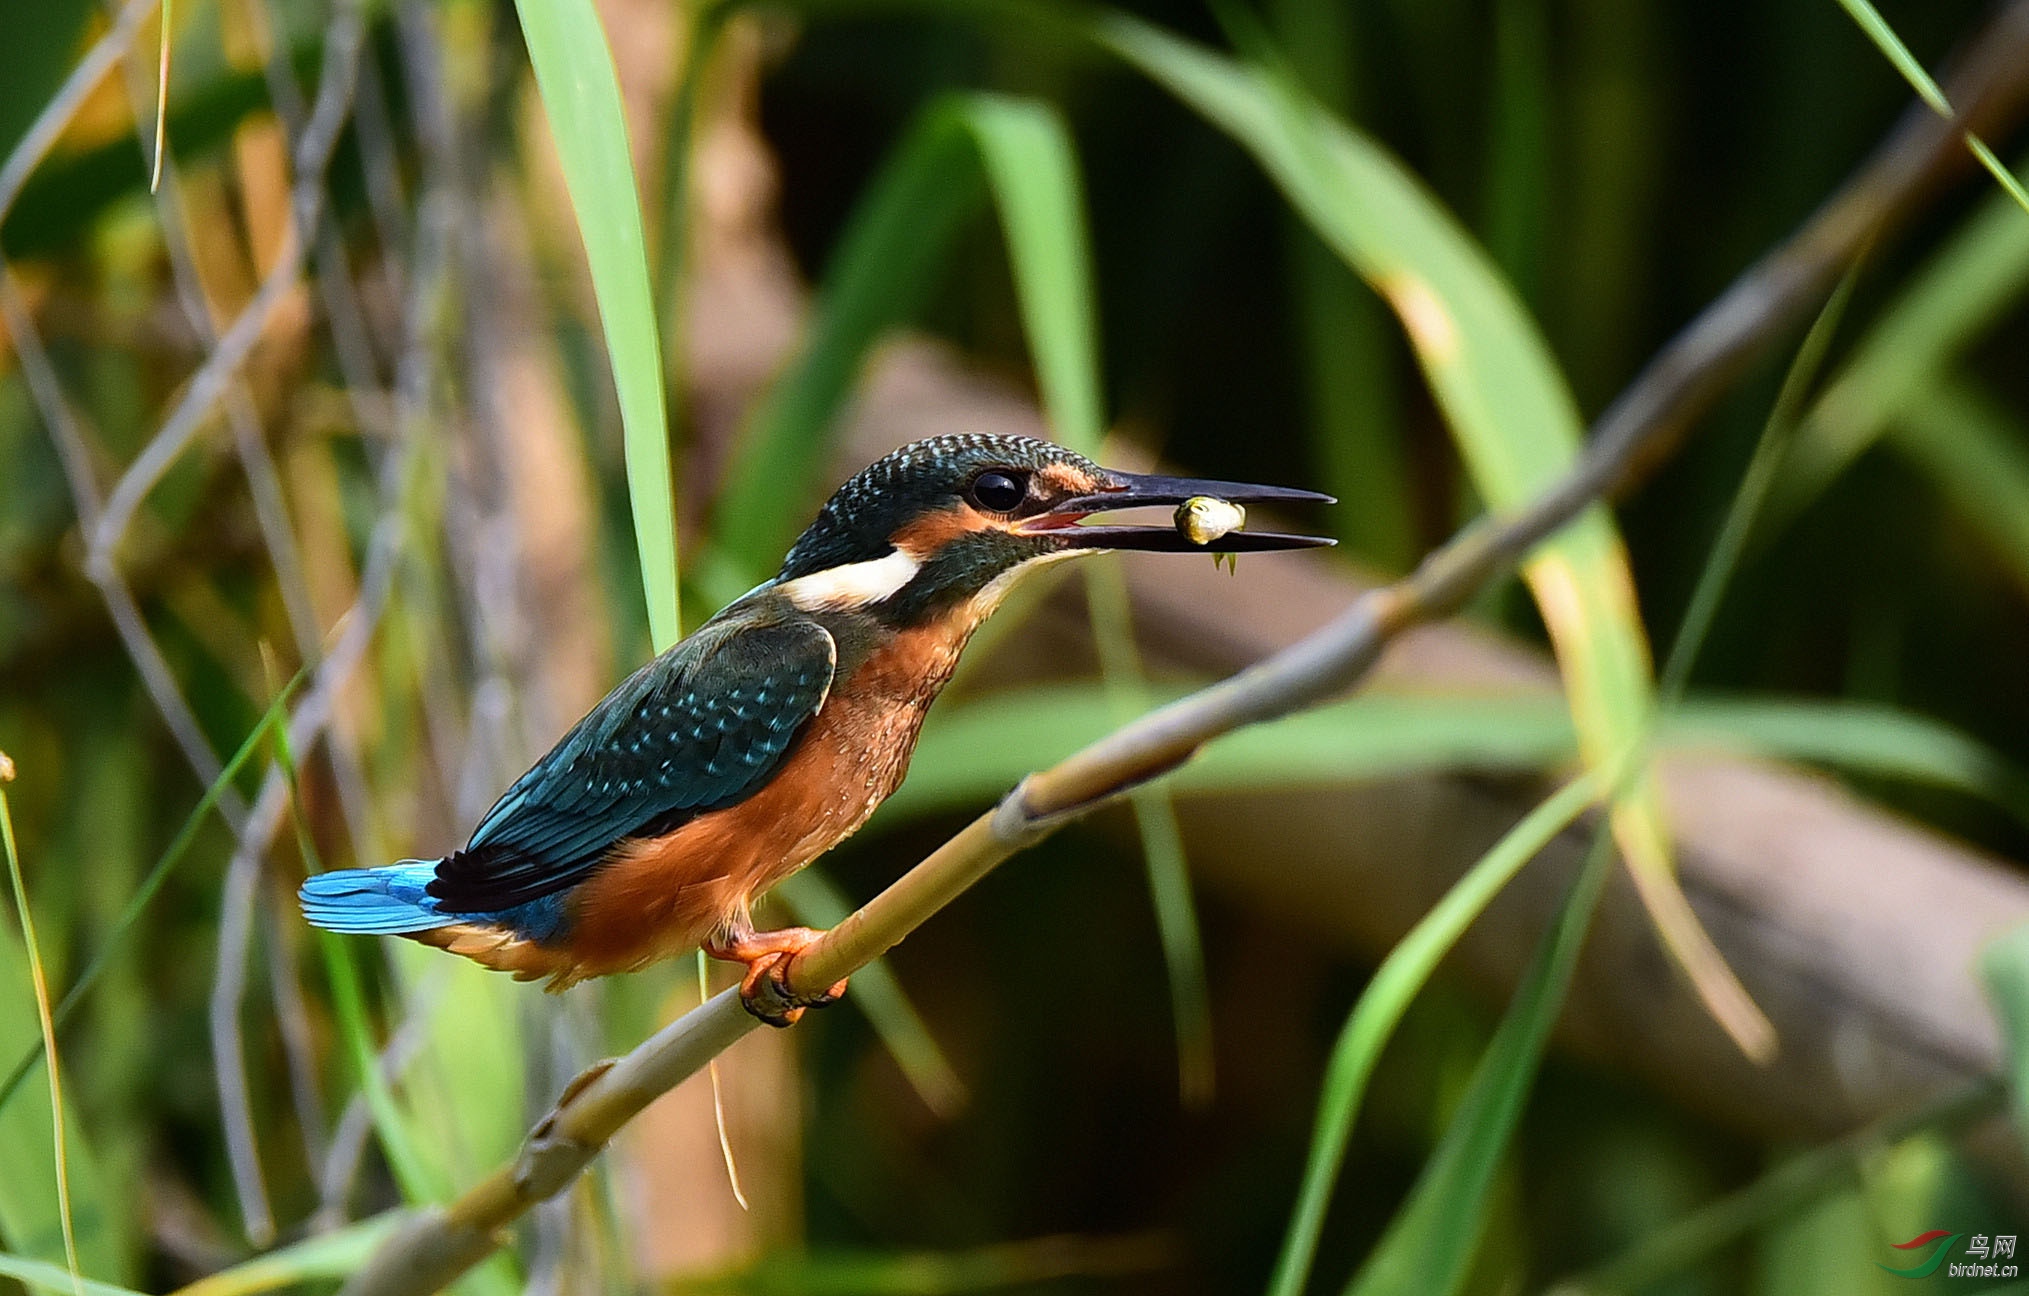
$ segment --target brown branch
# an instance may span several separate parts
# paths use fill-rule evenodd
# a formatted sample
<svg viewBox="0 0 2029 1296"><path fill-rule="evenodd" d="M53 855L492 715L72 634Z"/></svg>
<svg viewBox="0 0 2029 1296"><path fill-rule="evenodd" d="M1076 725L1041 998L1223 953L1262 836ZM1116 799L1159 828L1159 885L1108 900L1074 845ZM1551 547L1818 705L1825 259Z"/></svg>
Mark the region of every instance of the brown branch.
<svg viewBox="0 0 2029 1296"><path fill-rule="evenodd" d="M1696 417L1751 360L1819 301L1846 264L1915 211L1964 160L1961 131L1989 133L2013 120L2029 90L2029 0L2017 0L1981 35L1949 88L1962 118L1949 124L1924 113L1906 118L1863 169L1800 232L1751 269L1672 341L1603 416L1573 470L1523 513L1474 525L1432 554L1406 579L1365 594L1329 625L1246 671L1141 718L1017 786L1007 797L807 949L789 968L791 987L808 993L844 978L887 951L1003 860L1099 806L1187 761L1204 743L1237 728L1275 718L1341 693L1367 675L1388 643L1414 625L1449 614L1585 508L1634 486L1675 448ZM393 1233L343 1290L351 1296L436 1291L498 1247L504 1226L568 1185L613 1135L648 1105L756 1026L728 990L660 1031L629 1054L579 1076L528 1137L518 1158L449 1204L421 1211Z"/></svg>

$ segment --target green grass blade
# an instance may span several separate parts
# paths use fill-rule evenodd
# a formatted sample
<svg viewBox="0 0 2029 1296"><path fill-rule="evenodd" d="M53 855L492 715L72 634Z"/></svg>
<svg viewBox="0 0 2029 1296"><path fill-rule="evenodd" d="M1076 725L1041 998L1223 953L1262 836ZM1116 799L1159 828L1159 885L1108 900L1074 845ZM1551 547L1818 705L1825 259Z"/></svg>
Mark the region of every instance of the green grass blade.
<svg viewBox="0 0 2029 1296"><path fill-rule="evenodd" d="M45 1064L50 1110L52 1177L64 1257L73 1290L82 1296L82 1278L73 1215L60 1062L51 1015L47 979L14 832L10 803L4 785L0 785L0 845L4 853L21 932L21 937Z"/></svg>
<svg viewBox="0 0 2029 1296"><path fill-rule="evenodd" d="M2011 1099L2018 1136L2029 1141L2029 927L2019 927L1989 943L1979 956L1979 970L1986 994L2001 1029L2003 1048L2002 1070Z"/></svg>
<svg viewBox="0 0 2029 1296"><path fill-rule="evenodd" d="M1094 38L1245 146L1319 235L1388 300L1402 322L1480 492L1494 510L1520 509L1569 469L1582 439L1582 421L1546 345L1494 265L1419 183L1375 143L1321 110L1292 83L1269 69L1236 64L1133 18L1114 13L1096 20ZM1634 746L1646 730L1653 702L1650 662L1624 550L1608 510L1596 506L1538 550L1523 569L1557 651L1585 759L1595 766ZM1772 1030L1714 949L1676 886L1670 842L1653 778L1638 774L1612 811L1616 835L1658 931L1717 1019L1751 1056L1773 1048Z"/></svg>
<svg viewBox="0 0 2029 1296"><path fill-rule="evenodd" d="M1416 557L1417 535L1404 450L1393 324L1374 296L1301 220L1288 217L1285 261L1301 336L1312 444L1318 457L1319 488L1337 497L1340 506L1329 512L1328 523L1349 549L1392 573L1406 570ZM1307 90L1334 111L1350 117L1359 89L1353 50L1360 48L1358 21L1339 0L1272 0L1265 12L1277 43Z"/></svg>
<svg viewBox="0 0 2029 1296"><path fill-rule="evenodd" d="M956 103L946 100L921 113L855 208L817 294L804 347L750 420L715 509L715 571L704 574L713 598L729 598L774 569L815 506L827 475L829 428L874 341L920 309L961 222L976 210L985 192L975 151Z"/></svg>
<svg viewBox="0 0 2029 1296"><path fill-rule="evenodd" d="M0 1275L14 1279L30 1290L39 1290L69 1296L79 1289L73 1285L72 1276L63 1266L0 1251ZM144 1296L132 1289L101 1281L85 1279L80 1283L85 1296Z"/></svg>
<svg viewBox="0 0 2029 1296"><path fill-rule="evenodd" d="M344 937L319 930L317 939L329 982L336 1027L365 1100L367 1110L391 1172L406 1201L423 1202L435 1201L444 1185L438 1183L415 1139L409 1136L407 1123L380 1069L378 1055L353 952Z"/></svg>
<svg viewBox="0 0 2029 1296"><path fill-rule="evenodd" d="M107 1185L73 1102L63 1107L68 1204L59 1195L53 1136L57 1118L48 1087L25 1087L0 1115L0 1241L20 1254L48 1263L63 1291L71 1290L65 1217L67 1209L74 1227L78 1266L83 1272L118 1275L126 1270L121 1202L107 1193ZM31 966L24 945L9 927L0 926L0 985L9 988L0 997L0 1048L10 1053L36 1041L36 1056L40 1056L41 1022L34 998L23 990L31 984Z"/></svg>
<svg viewBox="0 0 2029 1296"><path fill-rule="evenodd" d="M1932 399L1957 357L2015 308L2029 288L2029 223L2003 196L1987 200L1922 267L1879 316L1805 418L1788 466L1772 499L1771 512L1777 521L1794 515L1820 495L1831 480L1871 445L1899 424L1906 410Z"/></svg>
<svg viewBox="0 0 2029 1296"><path fill-rule="evenodd" d="M1513 1136L1572 975L1611 860L1610 836L1601 830L1571 897L1476 1071L1464 1099L1407 1200L1348 1289L1348 1296L1384 1296L1388 1293L1454 1293L1462 1287L1488 1223L1494 1179ZM1664 721L1671 720L1743 546L1796 427L1796 415L1819 368L1857 276L1850 270L1814 323L1792 363L1705 563L1662 673L1658 692ZM1653 733L1645 725L1627 772L1636 777ZM1667 897L1684 904L1680 890ZM1630 785L1619 781L1617 795Z"/></svg>
<svg viewBox="0 0 2029 1296"><path fill-rule="evenodd" d="M321 1281L346 1278L356 1271L400 1221L399 1213L389 1212L262 1254L176 1290L172 1296L246 1296Z"/></svg>
<svg viewBox="0 0 2029 1296"><path fill-rule="evenodd" d="M1165 781L1179 794L1296 790L1449 770L1520 771L1551 768L1576 757L1576 741L1568 714L1555 697L1370 693L1224 737ZM1981 798L2019 818L2029 813L2029 773L1953 726L1889 706L1838 700L1696 696L1659 721L1655 742L1664 750L1723 752L1825 765L1841 771L1939 787ZM1029 770L1056 762L1109 728L1107 692L1091 685L1059 685L1001 691L936 715L925 731L909 781L881 811L890 820L971 809L994 799ZM1167 687L1150 695L1157 703L1181 694Z"/></svg>
<svg viewBox="0 0 2029 1296"><path fill-rule="evenodd" d="M1297 1201L1269 1287L1270 1296L1300 1296L1314 1260L1326 1212L1367 1083L1392 1032L1414 998L1458 939L1514 875L1597 799L1599 779L1591 774L1566 785L1508 831L1391 951L1361 997L1335 1045L1325 1075L1319 1113Z"/></svg>
<svg viewBox="0 0 2029 1296"><path fill-rule="evenodd" d="M1868 0L1838 0L1841 5L1882 53L1918 94L1938 115L1950 119L1954 114L1942 90Z"/></svg>
<svg viewBox="0 0 2029 1296"><path fill-rule="evenodd" d="M416 1200L441 1200L517 1152L530 1102L549 1103L555 1094L532 1082L530 1057L548 1041L527 1018L528 988L470 961L445 958L442 953L409 940L390 942L395 978L410 1013L428 1009L420 1025L424 1042L392 1093L395 1129L409 1132L416 1162ZM487 1292L514 1292L519 1285L510 1278L511 1261L503 1255L464 1280Z"/></svg>
<svg viewBox="0 0 2029 1296"><path fill-rule="evenodd" d="M1057 440L1088 455L1096 455L1104 428L1092 270L1079 171L1067 125L1055 110L1042 102L997 95L975 95L956 101L955 108L977 148L1003 231L1025 333L1045 411Z"/></svg>
<svg viewBox="0 0 2029 1296"><path fill-rule="evenodd" d="M1215 1065L1210 1000L1202 942L1183 838L1167 783L1157 782L1138 787L1130 795L1156 918L1178 1048L1179 1097L1188 1110L1209 1106L1215 1092ZM1085 573L1090 614L1103 677L1104 713L1117 725L1149 710L1150 698L1133 630L1126 576L1116 558L1105 556L1088 560Z"/></svg>
<svg viewBox="0 0 2029 1296"><path fill-rule="evenodd" d="M1347 1290L1349 1296L1448 1296L1462 1287L1485 1226L1489 1192L1525 1105L1552 1028L1561 1009L1611 863L1610 837L1601 831L1571 893L1481 1061L1454 1118L1404 1206Z"/></svg>
<svg viewBox="0 0 2029 1296"><path fill-rule="evenodd" d="M1785 462L1799 427L1799 416L1858 278L1858 263L1847 270L1819 313L1791 361L1749 461L1718 528L1669 651L1659 682L1660 706L1673 708L1687 688L1691 671L1766 500Z"/></svg>
<svg viewBox="0 0 2029 1296"><path fill-rule="evenodd" d="M1983 799L2029 825L2029 772L1959 729L1894 707L1839 700L1723 699L1697 698L1675 710L1660 726L1659 744L1672 749L1729 751L1756 756L1821 764L1846 772L1944 788Z"/></svg>
<svg viewBox="0 0 2029 1296"><path fill-rule="evenodd" d="M1412 479L1402 441L1401 402L1391 318L1353 274L1308 229L1292 221L1287 262L1294 285L1302 338L1312 440L1319 456L1320 488L1338 499L1339 506L1328 511L1327 523L1350 550L1391 573L1408 570L1419 546L1411 492L1403 486Z"/></svg>
<svg viewBox="0 0 2029 1296"><path fill-rule="evenodd" d="M379 1071L377 1052L352 954L352 945L343 937L320 929L315 933L332 991L332 1002L339 1035L355 1067L375 1131L394 1177L409 1201L434 1200L436 1187ZM324 871L315 842L297 811L302 793L285 724L274 729L274 756L290 790L290 817L306 869L313 874Z"/></svg>
<svg viewBox="0 0 2029 1296"><path fill-rule="evenodd" d="M958 100L959 109L977 147L1000 221L1044 409L1058 441L1096 459L1104 422L1092 270L1078 166L1068 129L1056 111L1036 101L985 95ZM1180 1092L1187 1107L1208 1104L1213 1088L1211 1021L1201 941L1180 830L1165 790L1144 787L1131 797L1153 899L1178 1039ZM1093 628L1114 720L1122 722L1147 708L1124 578L1116 562L1087 563L1086 578Z"/></svg>
<svg viewBox="0 0 2029 1296"><path fill-rule="evenodd" d="M1905 406L1889 431L1887 445L1924 474L1952 511L1981 537L2001 564L2025 590L2029 590L2029 430L2015 414L1967 380L1946 377Z"/></svg>
<svg viewBox="0 0 2029 1296"><path fill-rule="evenodd" d="M673 485L662 363L639 203L616 72L596 6L591 0L517 0L517 12L585 248L613 373L624 428L628 480L651 634L658 652L680 637Z"/></svg>
<svg viewBox="0 0 2029 1296"><path fill-rule="evenodd" d="M1487 129L1490 140L1484 225L1488 249L1524 300L1539 301L1550 228L1551 193L1556 167L1553 151L1557 127L1550 10L1547 0L1499 0L1495 8L1495 77Z"/></svg>
<svg viewBox="0 0 2029 1296"><path fill-rule="evenodd" d="M195 840L203 824L216 807L219 798L270 735L287 721L286 701L307 676L307 669L290 680L278 693L270 707L195 805L169 846L148 873L93 957L54 1011L54 1025L60 1033L112 959L121 951L142 915ZM40 1058L42 1046L38 1040L0 1082L0 1111L4 1111L24 1078Z"/></svg>
<svg viewBox="0 0 2029 1296"><path fill-rule="evenodd" d="M1869 0L1838 0L1841 5L1894 67L1933 111L1948 121L1956 122L1956 114L1940 87L1908 49ZM1969 149L2023 213L2029 213L2029 194L1980 138L1968 131L1964 138Z"/></svg>
<svg viewBox="0 0 2029 1296"><path fill-rule="evenodd" d="M1329 785L1437 769L1533 769L1571 758L1575 750L1568 714L1555 695L1517 698L1483 694L1415 695L1371 693L1222 737L1165 780L1180 792L1239 791ZM918 748L909 779L879 812L885 821L970 809L1001 795L1023 775L1061 759L1111 730L1108 691L1092 684L1063 684L1004 690L932 713ZM1184 690L1170 684L1148 690L1152 705L1175 699Z"/></svg>

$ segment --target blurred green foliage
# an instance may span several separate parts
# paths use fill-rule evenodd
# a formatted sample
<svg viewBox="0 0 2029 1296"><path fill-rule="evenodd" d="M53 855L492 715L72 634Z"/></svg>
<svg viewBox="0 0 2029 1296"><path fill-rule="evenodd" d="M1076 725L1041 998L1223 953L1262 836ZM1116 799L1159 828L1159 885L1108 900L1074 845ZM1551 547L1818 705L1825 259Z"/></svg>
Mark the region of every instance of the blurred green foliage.
<svg viewBox="0 0 2029 1296"><path fill-rule="evenodd" d="M1320 517L1370 569L1399 573L1485 502L1518 504L1569 458L1580 424L1729 279L1806 215L1906 105L1909 89L1837 3L1627 5L1593 0L1272 0L1258 8L1155 0L1109 9L950 3L678 12L668 28L608 5L621 79L601 83L593 9L445 1L366 7L363 85L331 170L329 239L295 318L250 369L245 401L295 519L302 590L258 508L260 463L221 425L152 492L120 567L203 743L230 754L262 720L283 674L338 654L352 597L380 588L338 752L269 742L184 835L206 786L163 725L85 567L74 488L23 347L0 359L0 746L21 769L8 791L53 992L96 978L62 1041L77 1234L89 1278L154 1291L215 1271L214 1294L323 1281L356 1267L396 1202L441 1198L496 1165L582 1060L637 1040L683 1001L688 965L557 1002L429 951L305 937L283 899L301 869L447 846L567 716L542 711L542 638L498 607L514 510L501 368L475 360L505 318L557 388L565 443L593 486L591 606L613 639L602 681L667 635L676 583L656 406L672 409L692 618L765 575L828 486L839 420L867 358L896 327L925 328L1038 394L1060 438L1090 445L1107 425L1210 475L1323 484L1343 502ZM1329 948L1296 949L1270 984L1253 952L1288 935L1217 895L1191 897L1161 796L1138 805L1156 893L1104 826L1060 836L919 934L842 1009L800 1029L799 1137L787 1244L677 1288L739 1291L1260 1290L1285 1249L1329 1051L1369 972ZM1864 266L1789 460L1656 744L1774 755L1838 770L1862 794L2017 860L2029 852L2029 374L2024 217L1990 185L1964 189ZM1351 1171L1316 1199L1317 1264L1283 1272L1297 1290L1529 1290L1575 1270L1665 1293L1899 1290L1871 1262L1936 1220L2015 1220L2024 1189L1955 1144L1942 1117L1852 1169L1783 1178L1791 1153L1709 1126L1615 1076L1540 1056L1590 900L1577 898L1506 1017L1416 965L1345 1098ZM134 126L153 127L116 73L0 222L0 244L82 434L98 491L135 457L204 354L164 220L181 221L205 301L227 319L273 251L280 115L299 116L323 76L326 10L290 4L179 6L168 134L182 177L151 201ZM1676 632L1760 436L1784 368L1771 357L1639 496L1565 541L1595 606L1562 628L1512 590L1481 600L1483 622L1565 648L1573 701L1362 696L1225 741L1165 787L1177 797L1340 784L1418 769L1521 773L1607 762L1648 726L1645 644ZM693 213L687 179L712 146L713 81L754 48L787 245L814 291L812 327L726 445L686 397L681 314ZM1021 774L1106 731L1139 666L1112 651L1109 680L974 693L943 704L905 791L790 902L816 915L877 887ZM558 1281L638 1286L631 1179L615 1170L466 1282L475 1293ZM0 1115L0 1274L62 1291L47 1095L30 1069ZM10 150L97 30L90 6L66 0L24 10L0 59L0 155ZM296 789L262 888L232 892L233 831L266 784ZM0 925L0 1067L34 1051L34 1008L14 925ZM1941 0L1882 9L1915 57L1934 65L1985 6ZM670 81L660 139L614 137L649 41ZM1406 276L1450 310L1478 369L1398 326ZM1985 964L2018 1073L2029 994L2014 941ZM1217 1100L1194 1110L1178 1095L1177 1050L1216 1048ZM506 310L497 256L526 256L537 302ZM1180 986L1173 1012L1121 1013L1112 986L1158 1005L1164 967ZM1101 642L1128 643L1124 612L1097 579ZM249 945L220 950L221 911L248 904ZM579 230L547 191L558 148ZM335 1186L324 1181L345 1137L366 1144ZM245 967L246 994L219 998L224 966ZM645 228L635 194L676 195ZM294 596L314 605L316 636L291 625ZM244 1103L217 1083L243 1064Z"/></svg>

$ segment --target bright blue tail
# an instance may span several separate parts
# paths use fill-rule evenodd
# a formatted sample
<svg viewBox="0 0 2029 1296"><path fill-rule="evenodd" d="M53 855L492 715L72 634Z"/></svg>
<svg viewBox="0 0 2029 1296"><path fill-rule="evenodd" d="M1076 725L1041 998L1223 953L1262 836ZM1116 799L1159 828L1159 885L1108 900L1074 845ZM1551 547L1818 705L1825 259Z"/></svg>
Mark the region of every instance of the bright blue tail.
<svg viewBox="0 0 2029 1296"><path fill-rule="evenodd" d="M438 861L406 860L384 867L336 870L308 878L297 894L304 916L315 926L346 934L406 934L447 926L460 919L436 912L437 901L424 890L435 874Z"/></svg>

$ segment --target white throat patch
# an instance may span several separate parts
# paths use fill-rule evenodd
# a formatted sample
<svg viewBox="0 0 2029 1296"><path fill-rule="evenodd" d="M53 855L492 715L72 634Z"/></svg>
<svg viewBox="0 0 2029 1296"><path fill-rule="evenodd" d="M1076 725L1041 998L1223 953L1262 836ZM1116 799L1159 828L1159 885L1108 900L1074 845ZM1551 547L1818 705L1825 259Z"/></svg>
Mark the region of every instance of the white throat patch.
<svg viewBox="0 0 2029 1296"><path fill-rule="evenodd" d="M972 598L974 614L981 618L991 614L1023 575L1061 560L1081 556L1092 551L1079 549L1052 550L1030 558L998 574Z"/></svg>
<svg viewBox="0 0 2029 1296"><path fill-rule="evenodd" d="M882 558L844 565L790 580L776 588L798 608L806 612L825 611L846 611L864 607L890 597L902 589L921 570L920 558L898 547Z"/></svg>

